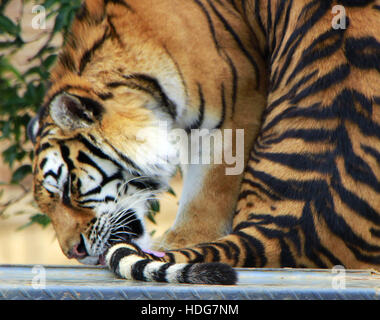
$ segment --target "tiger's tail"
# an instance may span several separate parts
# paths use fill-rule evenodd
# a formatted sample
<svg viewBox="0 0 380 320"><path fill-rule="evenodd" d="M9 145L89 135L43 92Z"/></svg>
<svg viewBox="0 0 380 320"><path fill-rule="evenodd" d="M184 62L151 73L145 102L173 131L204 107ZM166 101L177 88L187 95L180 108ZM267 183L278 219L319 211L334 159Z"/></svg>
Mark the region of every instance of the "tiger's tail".
<svg viewBox="0 0 380 320"><path fill-rule="evenodd" d="M118 276L125 279L132 280L160 282L173 283L206 284L234 285L237 281L237 275L235 270L229 265L217 262L203 263L175 263L163 261L164 259L155 257L142 251L139 247L130 243L120 243L110 248L105 256L107 266Z"/></svg>

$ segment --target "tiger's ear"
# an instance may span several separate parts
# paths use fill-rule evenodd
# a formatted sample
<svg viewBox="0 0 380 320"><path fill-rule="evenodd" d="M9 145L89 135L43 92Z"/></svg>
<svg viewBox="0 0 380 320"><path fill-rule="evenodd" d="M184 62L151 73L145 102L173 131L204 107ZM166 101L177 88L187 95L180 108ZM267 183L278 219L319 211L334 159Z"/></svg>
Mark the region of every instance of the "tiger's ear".
<svg viewBox="0 0 380 320"><path fill-rule="evenodd" d="M101 119L104 109L98 102L89 98L73 95L66 93L61 93L53 99L50 105L50 114L53 120L61 129L68 130L73 130L83 128L87 128L93 125Z"/></svg>
<svg viewBox="0 0 380 320"><path fill-rule="evenodd" d="M32 142L34 144L36 143L36 139L38 131L39 131L39 116L36 116L30 120L27 127L27 134L29 138Z"/></svg>

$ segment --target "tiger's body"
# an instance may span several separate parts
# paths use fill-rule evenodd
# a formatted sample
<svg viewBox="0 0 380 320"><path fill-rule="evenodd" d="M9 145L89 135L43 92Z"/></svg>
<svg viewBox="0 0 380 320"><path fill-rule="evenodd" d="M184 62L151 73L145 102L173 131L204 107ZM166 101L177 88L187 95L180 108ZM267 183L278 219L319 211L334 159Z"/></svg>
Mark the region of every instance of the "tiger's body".
<svg viewBox="0 0 380 320"><path fill-rule="evenodd" d="M241 128L247 129L245 150L250 150L244 177L229 177L219 173L225 166L210 166L204 174L198 166L189 176L203 177L199 189L192 179L185 187L181 210L174 226L163 239L164 246L176 249L165 250L163 258L140 250L144 245L139 240L101 245L94 255L102 256L113 271L124 278L153 281L235 284L236 276L230 267L298 267L327 268L338 264L350 268L380 268L380 82L380 1L331 0L221 1L202 0L186 1L107 1L107 19L98 12L98 21L112 19L111 8L130 9L130 19L111 32L117 42L125 40L116 31L124 30L129 37L133 28L140 30L141 23L132 19L133 15L140 17L145 27L136 40L150 43L152 37L166 49L159 54L176 61L177 75L182 73L182 81L172 81L176 95L170 97L171 104L161 96L161 104L166 107L163 118L176 109L175 124L189 130L207 122L210 129ZM36 148L35 176L36 198L43 210L50 214L64 252L69 256L75 245L110 211L108 207L94 219L94 211L67 209L67 203L57 209L57 197L52 189L47 195L44 186L48 175L41 164L47 156L56 153L55 179L61 163L51 141L57 141L60 152L71 172L85 167L84 156L79 157L80 148L86 147L99 161L103 153L115 160L110 146L130 156L132 141L114 139L124 127L114 123L105 125L109 113L136 100L118 101L119 95L94 86L107 84L110 75L104 72L94 75L86 91L102 92L103 102L93 96L82 102L84 93L72 81L83 81L79 72L89 70L98 63L106 70L105 62L95 54L82 55L73 49L61 55L61 64L53 74L53 87L47 99L51 115L45 110L40 114ZM160 79L160 84L171 78L170 63L163 59L164 69L146 69L128 70L126 80L130 81L128 74L149 74ZM345 10L345 28L332 28L334 5L341 5ZM88 125L59 120L67 116L59 111L62 105L86 121ZM74 131L61 136L49 131L46 119ZM201 27L193 30L197 37L188 39L183 33L195 20ZM69 203L67 181L55 187ZM95 131L86 118L94 117L103 124ZM167 26L178 26L167 38L159 36ZM150 177L169 177L155 168L149 168ZM252 148L250 144L258 131L258 123L265 107L260 131ZM174 57L174 43L184 49L183 54ZM204 65L185 60L202 56ZM78 110L78 105L87 103L85 117ZM97 15L89 0L85 12ZM99 132L105 133L108 145L100 143ZM146 78L129 85L141 89ZM161 16L150 25L143 17ZM189 100L182 112L178 112L185 95ZM84 134L93 135L91 143L83 141ZM193 46L201 38L208 47ZM139 66L140 55L135 54L133 66ZM138 46L142 58L149 49ZM191 75L192 72L208 70L209 74ZM58 95L68 91L79 98ZM104 101L113 101L106 107L108 112L103 112ZM113 81L112 88L118 88L121 81ZM116 66L122 54L114 54ZM50 134L52 138L46 147L42 147ZM128 201L117 206L130 208ZM203 112L194 107L205 104ZM88 251L90 237L84 242ZM158 20L168 22L161 25L156 24ZM72 190L79 185L70 182ZM70 152L65 149L71 140ZM83 58L72 58L76 53ZM136 131L136 120L131 130ZM146 31L160 30L157 34ZM207 62L214 68L207 69ZM78 130L82 141L79 145ZM74 174L72 181L79 181ZM65 83L65 71L69 74ZM138 165L145 163L142 157Z"/></svg>

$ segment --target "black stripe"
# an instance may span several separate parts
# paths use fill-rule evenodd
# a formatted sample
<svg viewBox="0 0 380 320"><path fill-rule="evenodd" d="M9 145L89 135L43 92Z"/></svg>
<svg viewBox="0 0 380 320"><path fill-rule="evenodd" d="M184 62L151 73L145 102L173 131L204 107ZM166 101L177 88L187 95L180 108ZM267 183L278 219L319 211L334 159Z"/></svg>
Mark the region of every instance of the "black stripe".
<svg viewBox="0 0 380 320"><path fill-rule="evenodd" d="M379 229L371 228L370 231L371 235L375 237L380 238L380 231Z"/></svg>
<svg viewBox="0 0 380 320"><path fill-rule="evenodd" d="M286 268L294 268L297 266L291 251L288 245L284 240L284 239L281 238L279 239L281 251L280 255L280 259L281 267Z"/></svg>
<svg viewBox="0 0 380 320"><path fill-rule="evenodd" d="M245 178L242 180L242 184L247 184L254 188L262 193L263 193L271 199L275 201L278 201L282 199L272 191L274 190L264 188L260 183ZM251 175L255 177L256 173L251 167L248 167L247 170Z"/></svg>
<svg viewBox="0 0 380 320"><path fill-rule="evenodd" d="M46 164L48 160L47 158L44 158L41 162L39 166L42 171L43 169Z"/></svg>
<svg viewBox="0 0 380 320"><path fill-rule="evenodd" d="M220 46L218 41L216 37L215 27L214 26L211 18L208 12L202 3L198 0L194 0L199 7L200 7L204 14L207 20L211 35L212 36L215 47L218 52L220 51Z"/></svg>
<svg viewBox="0 0 380 320"><path fill-rule="evenodd" d="M173 56L166 46L165 43L163 46L165 50L165 51L168 55L172 61L175 65L178 75L180 76L181 82L183 86L185 93L186 97L188 97L188 90L184 76L181 70L180 66L178 62Z"/></svg>
<svg viewBox="0 0 380 320"><path fill-rule="evenodd" d="M233 7L235 10L235 11L239 12L238 8L234 0L227 0Z"/></svg>
<svg viewBox="0 0 380 320"><path fill-rule="evenodd" d="M340 260L335 256L328 250L323 246L322 245L319 249L319 252L324 255L330 260L331 264L335 266L340 265L344 266L343 262Z"/></svg>
<svg viewBox="0 0 380 320"><path fill-rule="evenodd" d="M116 88L121 86L125 86L135 90L143 91L151 95L161 106L165 107L169 115L174 119L176 118L177 114L177 108L174 102L169 99L163 90L157 79L144 74L132 74L128 76L123 76L126 81L111 82L106 85L110 88Z"/></svg>
<svg viewBox="0 0 380 320"><path fill-rule="evenodd" d="M238 236L242 239L247 242L249 250L246 257L246 261L244 265L244 267L250 267L248 266L255 267L253 266L264 267L267 263L267 258L265 254L265 250L262 242L257 239L251 235L248 234L242 231L245 229L235 232L234 230L233 234ZM249 265L250 263L249 262L251 258L249 254L256 258L260 259L260 263L258 263L254 265Z"/></svg>
<svg viewBox="0 0 380 320"><path fill-rule="evenodd" d="M222 242L213 242L209 243L205 243L205 245L219 247L222 249L227 258L227 259L231 259L232 255L230 246L226 243ZM219 260L217 261L220 261L220 257L219 255Z"/></svg>
<svg viewBox="0 0 380 320"><path fill-rule="evenodd" d="M72 207L71 199L70 194L70 187L71 187L70 183L70 179L69 179L65 182L62 195L62 203L66 206L70 208Z"/></svg>
<svg viewBox="0 0 380 320"><path fill-rule="evenodd" d="M107 4L110 3L120 5L132 12L134 12L134 10L130 4L129 4L124 0L105 0L106 5Z"/></svg>
<svg viewBox="0 0 380 320"><path fill-rule="evenodd" d="M124 78L128 80L139 81L146 85L146 89L148 89L152 96L156 98L159 102L161 102L164 107L166 107L168 112L173 119L175 119L177 115L177 108L174 102L170 100L162 88L158 80L155 78L145 74L134 74L127 76L123 76ZM157 93L158 95L158 100L157 97Z"/></svg>
<svg viewBox="0 0 380 320"><path fill-rule="evenodd" d="M376 161L379 166L380 166L380 152L373 148L365 145L361 145L361 149L367 154L372 156Z"/></svg>
<svg viewBox="0 0 380 320"><path fill-rule="evenodd" d="M266 28L267 40L268 44L270 42L270 38L272 23L272 10L271 1L268 1L267 4L267 24ZM273 38L275 38L275 36L276 35L272 34Z"/></svg>
<svg viewBox="0 0 380 320"><path fill-rule="evenodd" d="M220 120L218 124L215 128L215 129L219 129L223 126L226 116L226 109L227 109L225 96L225 92L224 83L222 83L221 86L221 96L222 108L221 113Z"/></svg>
<svg viewBox="0 0 380 320"><path fill-rule="evenodd" d="M285 35L288 29L290 18L290 14L293 4L293 0L290 0L289 3L285 16L285 20L283 26L281 26L281 30L282 30L281 34L279 37L280 41L276 46L278 47L273 47L274 52L272 54L271 52L270 66L272 66L273 65L275 60L277 57L281 47L285 38Z"/></svg>
<svg viewBox="0 0 380 320"><path fill-rule="evenodd" d="M119 33L118 33L117 29L113 23L112 20L114 17L110 15L108 15L107 20L110 27L110 36L115 39L119 44L122 47L124 47L124 44Z"/></svg>
<svg viewBox="0 0 380 320"><path fill-rule="evenodd" d="M91 59L96 50L98 50L103 44L109 35L108 28L106 28L106 29L102 37L103 38L98 39L91 48L85 51L80 60L79 69L79 74L80 76L83 72L86 66Z"/></svg>
<svg viewBox="0 0 380 320"><path fill-rule="evenodd" d="M261 18L260 11L260 5L259 0L255 0L255 17L257 22L259 26L259 27L264 35L266 35L266 30L265 30L263 22Z"/></svg>
<svg viewBox="0 0 380 320"><path fill-rule="evenodd" d="M93 199L81 200L75 201L77 205L83 208L87 208L90 206L86 206L86 204L93 203L100 203L115 202L116 200L116 198L109 196L104 197L106 198L98 199Z"/></svg>
<svg viewBox="0 0 380 320"><path fill-rule="evenodd" d="M250 196L255 196L260 199L263 200L263 199L256 191L250 190L245 190L241 192L240 191L238 199L239 201L243 199L245 199Z"/></svg>
<svg viewBox="0 0 380 320"><path fill-rule="evenodd" d="M200 99L199 107L198 118L190 127L186 128L186 132L189 133L194 129L200 129L204 120L205 108L205 102L202 88L200 84L198 83L197 82L198 87L199 101Z"/></svg>
<svg viewBox="0 0 380 320"><path fill-rule="evenodd" d="M258 265L256 258L255 252L254 251L247 241L242 237L240 235L239 240L240 242L242 247L244 248L244 254L240 253L240 258L243 258L244 260L242 267L257 267Z"/></svg>
<svg viewBox="0 0 380 320"><path fill-rule="evenodd" d="M75 167L73 162L70 158L70 149L66 146L61 143L60 144L60 149L62 157L66 164L68 168L68 171L71 172Z"/></svg>
<svg viewBox="0 0 380 320"><path fill-rule="evenodd" d="M166 257L168 258L170 263L174 263L175 261L175 257L173 253L171 252L167 252L169 251L165 252L166 253Z"/></svg>
<svg viewBox="0 0 380 320"><path fill-rule="evenodd" d="M214 247L216 246L206 244L202 244L196 247L202 250L203 256L205 257L209 254L211 254L212 258L212 262L216 262L220 261L220 255L218 249ZM209 258L207 258L207 261L209 261ZM204 259L205 261L205 258Z"/></svg>
<svg viewBox="0 0 380 320"><path fill-rule="evenodd" d="M172 263L166 263L162 265L158 270L154 272L152 276L154 281L161 282L167 282L166 277L167 273L167 269L175 264Z"/></svg>
<svg viewBox="0 0 380 320"><path fill-rule="evenodd" d="M161 184L155 180L143 177L140 177L142 178L131 180L129 183L129 184L134 186L139 189L144 190L142 189L158 190L161 188Z"/></svg>
<svg viewBox="0 0 380 320"><path fill-rule="evenodd" d="M356 258L360 261L362 261L368 263L380 265L380 255L368 255L364 254L361 250L357 249L354 245L348 245L349 249L353 252Z"/></svg>
<svg viewBox="0 0 380 320"><path fill-rule="evenodd" d="M119 269L119 263L121 259L127 256L132 255L137 253L136 251L128 248L122 247L123 248L118 248L112 255L110 259L109 265L112 271L116 273L117 275L121 276Z"/></svg>
<svg viewBox="0 0 380 320"><path fill-rule="evenodd" d="M226 54L226 56L228 63L230 67L233 78L232 81L232 105L231 118L234 116L235 112L236 103L237 99L238 81L238 74L235 66L233 62L230 57Z"/></svg>
<svg viewBox="0 0 380 320"><path fill-rule="evenodd" d="M239 260L240 254L240 249L234 242L227 240L225 240L225 242L229 247L231 249L230 251L232 255L234 262L234 266L236 266Z"/></svg>
<svg viewBox="0 0 380 320"><path fill-rule="evenodd" d="M105 93L96 93L96 94L100 99L105 100L112 99L114 97L113 93L109 92Z"/></svg>
<svg viewBox="0 0 380 320"><path fill-rule="evenodd" d="M46 174L45 172L43 176L44 180L48 177L50 176L54 178L57 181L58 180L57 173L52 170L47 171Z"/></svg>
<svg viewBox="0 0 380 320"><path fill-rule="evenodd" d="M277 36L276 31L279 30L284 30L282 29L283 27L282 26L278 26L280 19L283 17L284 9L286 1L281 1L280 3L275 10L274 21L272 29L272 39L270 47L270 52L272 52L275 50L277 42ZM267 30L268 28L268 34L271 27L271 22L270 24L268 19ZM269 5L268 7L268 12L270 12ZM280 41L282 40L280 37Z"/></svg>
<svg viewBox="0 0 380 320"><path fill-rule="evenodd" d="M84 152L80 150L78 154L77 159L80 163L83 163L91 166L94 168L102 175L103 179L107 178L107 175L99 165L85 153Z"/></svg>
<svg viewBox="0 0 380 320"><path fill-rule="evenodd" d="M149 259L143 259L145 260L141 260L133 264L131 271L131 275L133 279L141 281L147 281L147 280L144 275L144 270L147 265L153 261Z"/></svg>
<svg viewBox="0 0 380 320"><path fill-rule="evenodd" d="M189 262L193 263L197 263L204 262L204 256L202 254L195 250L190 248L186 248L185 250L189 251L195 255L195 258L191 259ZM183 250L179 251L182 253L182 251L185 251Z"/></svg>
<svg viewBox="0 0 380 320"><path fill-rule="evenodd" d="M349 76L350 72L350 65L346 64L338 67L324 76L319 78L318 80L303 90L294 97L291 101L292 104L297 104L303 99L319 92L327 89L333 85L337 84L341 82Z"/></svg>
<svg viewBox="0 0 380 320"><path fill-rule="evenodd" d="M47 143L44 143L41 145L39 147L36 151L36 154L37 156L42 152L48 149L53 147L50 143L46 142Z"/></svg>
<svg viewBox="0 0 380 320"><path fill-rule="evenodd" d="M304 7L301 13L298 18L299 21L308 11L312 10L315 6L319 4L319 7L316 8L310 18L305 19L305 22L291 34L283 49L280 57L283 58L287 54L286 61L282 64L283 66L281 72L280 72L276 82L274 84L272 90L277 90L283 78L291 63L294 53L299 46L305 34L322 18L329 9L331 1L329 0L321 1L317 0L310 3Z"/></svg>
<svg viewBox="0 0 380 320"><path fill-rule="evenodd" d="M210 0L207 0L214 12L223 24L225 28L231 35L245 56L250 62L254 69L256 76L257 81L256 82L256 89L260 88L259 87L260 77L260 71L256 62L253 56L250 54L238 35L224 17L215 7Z"/></svg>
<svg viewBox="0 0 380 320"><path fill-rule="evenodd" d="M190 260L191 255L190 253L185 250L187 249L179 250L181 249L177 250L176 251L183 255Z"/></svg>
<svg viewBox="0 0 380 320"><path fill-rule="evenodd" d="M133 169L132 171L131 168L127 168L133 176L137 177L142 175L141 173L143 172L141 168L131 159L117 150L107 139L104 139L105 141L108 145L117 155L125 164L128 167L132 167ZM121 169L121 165L117 162L116 161L113 163L117 164ZM110 158L111 161L115 161L114 160L113 160Z"/></svg>
<svg viewBox="0 0 380 320"><path fill-rule="evenodd" d="M63 68L68 71L73 72L73 73L76 72L76 65L74 60L71 54L67 51L63 51L59 56L59 58L58 59L60 64L62 64Z"/></svg>
<svg viewBox="0 0 380 320"><path fill-rule="evenodd" d="M121 168L120 164L116 161L103 152L100 148L97 147L92 143L85 137L82 135L77 135L74 139L79 141L80 142L93 154L98 157L102 159L107 160L113 163L116 167Z"/></svg>
<svg viewBox="0 0 380 320"><path fill-rule="evenodd" d="M338 50L340 49L343 43L343 39L345 34L343 30L329 30L321 35L313 41L311 45L302 52L302 56L298 62L294 70L289 76L285 84L287 84L296 77L298 73L311 64L316 63L316 61L323 59L330 56Z"/></svg>

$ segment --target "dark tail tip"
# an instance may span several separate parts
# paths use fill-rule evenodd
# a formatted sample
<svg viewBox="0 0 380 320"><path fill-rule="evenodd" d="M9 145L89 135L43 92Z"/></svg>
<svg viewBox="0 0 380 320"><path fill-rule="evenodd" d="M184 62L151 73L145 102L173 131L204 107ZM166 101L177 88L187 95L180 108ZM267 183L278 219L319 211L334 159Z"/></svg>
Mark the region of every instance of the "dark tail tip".
<svg viewBox="0 0 380 320"><path fill-rule="evenodd" d="M213 263L198 263L192 264L190 268L186 271L184 282L188 283L201 284L213 284L228 285L232 285L236 284L237 280L237 275L235 270L231 266L221 263L215 262Z"/></svg>

